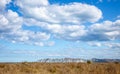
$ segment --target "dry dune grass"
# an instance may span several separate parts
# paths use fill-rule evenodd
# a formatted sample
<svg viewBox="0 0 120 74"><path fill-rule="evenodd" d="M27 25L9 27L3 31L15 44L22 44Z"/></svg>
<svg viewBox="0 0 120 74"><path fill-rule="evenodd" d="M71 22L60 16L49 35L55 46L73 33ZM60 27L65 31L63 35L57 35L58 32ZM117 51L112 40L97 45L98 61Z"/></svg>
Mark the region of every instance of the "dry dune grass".
<svg viewBox="0 0 120 74"><path fill-rule="evenodd" d="M1 63L0 66L0 74L120 74L120 63L30 63L25 62L21 63L10 63L12 64L8 63L10 64L6 63Z"/></svg>

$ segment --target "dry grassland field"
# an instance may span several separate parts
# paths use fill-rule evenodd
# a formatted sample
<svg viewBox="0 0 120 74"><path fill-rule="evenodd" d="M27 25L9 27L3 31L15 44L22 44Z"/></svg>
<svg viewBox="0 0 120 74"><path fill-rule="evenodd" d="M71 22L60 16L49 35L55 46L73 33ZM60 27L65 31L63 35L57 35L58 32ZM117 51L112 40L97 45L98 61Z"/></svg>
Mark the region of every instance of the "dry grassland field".
<svg viewBox="0 0 120 74"><path fill-rule="evenodd" d="M35 63L22 62L24 63L1 63L0 66L0 74L120 74L120 63L41 63L35 62L37 63L33 62Z"/></svg>

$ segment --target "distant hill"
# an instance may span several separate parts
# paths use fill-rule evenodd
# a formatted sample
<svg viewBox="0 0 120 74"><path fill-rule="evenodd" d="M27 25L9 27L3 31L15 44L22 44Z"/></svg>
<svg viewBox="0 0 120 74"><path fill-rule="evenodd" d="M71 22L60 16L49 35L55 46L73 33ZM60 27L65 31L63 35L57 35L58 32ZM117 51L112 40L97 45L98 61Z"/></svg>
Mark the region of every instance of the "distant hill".
<svg viewBox="0 0 120 74"><path fill-rule="evenodd" d="M100 59L94 58L90 61L95 62L120 62L120 59Z"/></svg>
<svg viewBox="0 0 120 74"><path fill-rule="evenodd" d="M87 62L88 60L87 59L73 58L63 58L57 59L59 58L53 59L48 58L44 59L41 59L37 61L40 62ZM89 61L94 62L120 62L120 59L104 59L92 58L94 59L90 59Z"/></svg>

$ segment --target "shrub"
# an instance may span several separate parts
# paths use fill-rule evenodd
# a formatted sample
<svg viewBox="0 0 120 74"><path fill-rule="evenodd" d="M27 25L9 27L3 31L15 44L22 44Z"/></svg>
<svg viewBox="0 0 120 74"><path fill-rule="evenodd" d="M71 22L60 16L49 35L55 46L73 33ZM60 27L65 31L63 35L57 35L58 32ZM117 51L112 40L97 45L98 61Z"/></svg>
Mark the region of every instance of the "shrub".
<svg viewBox="0 0 120 74"><path fill-rule="evenodd" d="M87 64L91 64L92 62L89 60L87 60Z"/></svg>
<svg viewBox="0 0 120 74"><path fill-rule="evenodd" d="M120 63L116 61L113 63L118 64Z"/></svg>

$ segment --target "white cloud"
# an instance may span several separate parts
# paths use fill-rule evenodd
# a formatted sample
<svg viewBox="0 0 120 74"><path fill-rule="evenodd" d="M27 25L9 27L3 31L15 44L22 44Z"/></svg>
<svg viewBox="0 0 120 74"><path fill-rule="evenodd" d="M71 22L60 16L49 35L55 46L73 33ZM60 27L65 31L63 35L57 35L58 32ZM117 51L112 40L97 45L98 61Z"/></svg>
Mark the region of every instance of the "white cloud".
<svg viewBox="0 0 120 74"><path fill-rule="evenodd" d="M10 10L7 11L9 12L2 14L0 14L0 31L12 31L10 30L15 31L21 28L23 20L21 16L20 18L17 13Z"/></svg>
<svg viewBox="0 0 120 74"><path fill-rule="evenodd" d="M19 50L17 51L13 51L14 54L36 54L38 52L34 51L28 50L30 51L26 50L28 51L24 50Z"/></svg>
<svg viewBox="0 0 120 74"><path fill-rule="evenodd" d="M87 43L91 46L101 47L103 45L99 42L89 42Z"/></svg>
<svg viewBox="0 0 120 74"><path fill-rule="evenodd" d="M7 4L8 4L12 1L10 0L0 0L0 10L1 10L5 9L6 5Z"/></svg>
<svg viewBox="0 0 120 74"><path fill-rule="evenodd" d="M120 49L120 43L111 42L113 43L109 42L107 42L103 44L111 49Z"/></svg>
<svg viewBox="0 0 120 74"><path fill-rule="evenodd" d="M44 43L42 42L35 42L34 45L40 46L44 46Z"/></svg>
<svg viewBox="0 0 120 74"><path fill-rule="evenodd" d="M20 42L25 43L32 45L44 46L45 44L44 40L45 41L47 41L50 37L50 35L43 32L36 32L36 33L31 31L25 30L16 30L18 31L7 33L9 34L3 35L4 37L5 38L10 41L14 43L18 42L22 43Z"/></svg>
<svg viewBox="0 0 120 74"><path fill-rule="evenodd" d="M65 40L69 40L72 41L70 40L77 41L83 36L86 34L85 26L83 25L69 25L63 24L65 25L57 24L50 24L45 22L41 22L37 20L33 19L24 19L25 21L26 26L29 26L27 27L31 26L35 26L41 28L39 29L43 29L43 31L44 31L51 34L52 36L52 37L56 38L60 38ZM48 44L48 46L52 46L50 45Z"/></svg>
<svg viewBox="0 0 120 74"><path fill-rule="evenodd" d="M81 25L65 25L67 26L63 25L62 26L60 25L55 24L55 25L50 26L52 25L50 25L46 26L47 30L51 31L51 33L53 33L56 37L65 39L70 40L76 40L80 37L86 34L86 30L84 29L85 27Z"/></svg>
<svg viewBox="0 0 120 74"><path fill-rule="evenodd" d="M36 7L45 6L49 5L49 4L48 0L29 0L31 1L27 0L17 0L16 3L18 5L22 8L27 7Z"/></svg>
<svg viewBox="0 0 120 74"><path fill-rule="evenodd" d="M65 39L68 40L76 40L80 38L82 36L86 34L85 26L83 25L69 25L63 24L65 25L57 24L52 24L40 22L33 19L24 19L26 20L26 24L27 26L31 26L35 24L35 26L39 27L43 29L53 35L54 37L59 38Z"/></svg>
<svg viewBox="0 0 120 74"><path fill-rule="evenodd" d="M2 15L0 15L0 22L1 24L0 25L7 25L8 24L8 20Z"/></svg>
<svg viewBox="0 0 120 74"><path fill-rule="evenodd" d="M77 40L81 38L81 36L85 35L86 33L85 26L80 24L87 22L91 22L92 23L97 21L102 18L102 14L101 10L96 7L92 5L85 4L79 3L74 3L63 5L58 5L56 4L50 5L48 1L48 3L44 5L45 4L41 4L41 2L36 4L36 2L31 2L33 3L26 1L28 0L24 1L17 0L17 4L21 9L23 13L23 14L26 18L25 19L25 24L28 26L32 26L32 25L42 28L44 30L45 30L51 34L55 37L60 38L67 40Z"/></svg>
<svg viewBox="0 0 120 74"><path fill-rule="evenodd" d="M35 35L31 36L36 39L48 40L50 38L50 34L49 34L42 32L36 32L38 33L35 33Z"/></svg>
<svg viewBox="0 0 120 74"><path fill-rule="evenodd" d="M95 23L100 19L102 18L102 14L101 10L96 7L92 5L85 4L79 3L74 3L62 5L52 4L51 6L48 1L49 0L34 0L36 1L30 0L32 1L26 0L16 0L15 3L20 7L21 11L23 14L23 16L19 16L17 12L13 12L12 10L8 10L0 15L0 38L3 39L9 40L14 43L18 41L19 42L28 43L35 45L43 46L45 45L50 46L54 45L55 42L45 42L45 41L49 40L51 36L55 38L60 38L65 40L80 41L102 41L111 40L120 39L120 20L116 20L115 22L109 21L105 21L101 23ZM35 32L35 31L27 29L27 30L23 28L23 24L26 26L35 26L41 29L40 30L40 31ZM94 23L87 27L83 24L86 24L87 23L85 22ZM4 5L8 4L11 1L9 0L3 0L5 1ZM93 45L100 46L100 44L96 43Z"/></svg>
<svg viewBox="0 0 120 74"><path fill-rule="evenodd" d="M56 24L48 25L50 24L42 25L42 29L43 28L47 30L55 36L59 38L61 38L67 40L76 40L74 41L80 40L85 41L83 40L89 41L93 41L91 40L96 41L96 40L99 41L113 40L120 39L120 20L116 20L115 22L109 21L105 21L101 23L97 23L93 24L89 27L87 28L83 25L64 25Z"/></svg>
<svg viewBox="0 0 120 74"><path fill-rule="evenodd" d="M88 34L87 35L90 36L90 38L96 38L97 40L103 40L104 41L104 40L116 40L116 39L120 39L120 20L116 20L115 22L112 22L112 21L104 21L103 23L97 23L90 26L90 29L88 30ZM93 39L94 41L95 39ZM88 38L89 38L89 37Z"/></svg>
<svg viewBox="0 0 120 74"><path fill-rule="evenodd" d="M36 32L28 30L24 30L22 29L23 23L23 18L18 15L17 13L12 11L13 10L7 10L9 11L3 14L0 14L0 38L3 39L8 40L14 43L19 42L27 43L30 44L30 43L34 45L36 42L41 42L42 43L44 41L48 40L50 38L50 34L48 34L44 32Z"/></svg>
<svg viewBox="0 0 120 74"><path fill-rule="evenodd" d="M25 17L30 17L38 20L42 22L46 22L54 24L79 24L85 22L95 22L99 20L101 17L102 19L102 14L101 9L100 11L97 7L90 5L79 3L73 3L66 5L54 5L56 4L44 6L42 4L38 4L38 5L36 3L34 4L38 6L33 6L30 5L35 3L33 2L34 3L30 2L26 1L26 2L18 0L18 3L20 4L17 4L21 9L23 13L23 15L27 16Z"/></svg>
<svg viewBox="0 0 120 74"><path fill-rule="evenodd" d="M120 20L117 20L113 22L111 21L105 21L101 23L95 23L90 26L87 29L86 26L82 25L73 25L69 24L71 25L61 24L63 25L59 24L50 24L45 22L41 22L37 20L33 19L25 19L26 21L26 25L29 26L35 25L35 26L39 27L53 35L55 36L53 37L60 38L67 40L84 41L102 41L111 40L115 40L120 38Z"/></svg>

